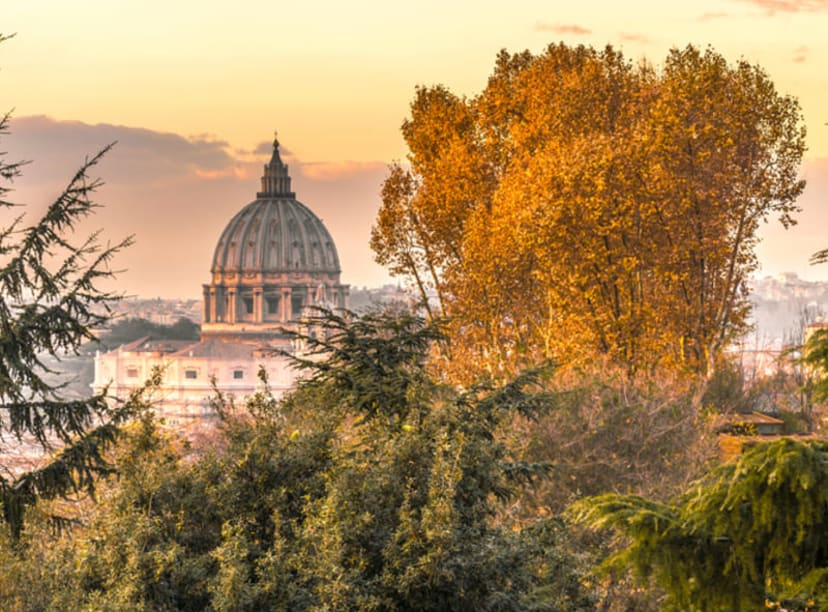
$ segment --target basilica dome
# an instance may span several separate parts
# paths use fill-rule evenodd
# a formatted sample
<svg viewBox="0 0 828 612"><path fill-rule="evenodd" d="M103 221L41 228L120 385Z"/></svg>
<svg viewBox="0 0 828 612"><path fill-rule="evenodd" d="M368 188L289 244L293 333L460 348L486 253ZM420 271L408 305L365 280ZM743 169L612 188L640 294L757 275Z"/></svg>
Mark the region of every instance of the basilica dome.
<svg viewBox="0 0 828 612"><path fill-rule="evenodd" d="M261 192L257 193L257 199L246 206L232 218L222 233L215 249L211 269L214 276L226 273L248 274L252 272L265 273L298 272L318 272L335 274L340 272L339 258L332 238L320 219L307 207L296 199L290 188L290 180L287 167L282 161L279 154L279 144L277 139L270 163L265 166Z"/></svg>
<svg viewBox="0 0 828 612"><path fill-rule="evenodd" d="M204 321L201 334L237 337L241 334L264 334L270 329L284 329L297 321L309 306L346 307L348 288L340 283L340 263L334 241L320 219L305 205L298 201L292 191L288 167L281 160L278 140L274 140L272 159L264 168L260 190L255 200L242 208L229 222L219 237L211 263L211 283L204 286Z"/></svg>
<svg viewBox="0 0 828 612"><path fill-rule="evenodd" d="M339 260L332 238L320 219L303 204L292 198L276 196L254 200L232 218L222 233L215 250L211 268L212 274L262 272L267 273L292 271L334 273L340 272Z"/></svg>

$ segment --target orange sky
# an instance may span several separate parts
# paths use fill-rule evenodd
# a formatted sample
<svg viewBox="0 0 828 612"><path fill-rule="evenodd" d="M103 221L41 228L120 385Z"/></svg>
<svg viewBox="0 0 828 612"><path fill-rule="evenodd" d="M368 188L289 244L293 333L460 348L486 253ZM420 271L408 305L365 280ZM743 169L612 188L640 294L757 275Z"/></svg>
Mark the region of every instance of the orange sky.
<svg viewBox="0 0 828 612"><path fill-rule="evenodd" d="M297 196L322 217L340 247L344 281L360 286L383 283L388 277L372 260L367 241L386 164L406 156L399 130L416 85L442 83L461 94L474 95L484 87L498 49L539 51L552 41L619 46L629 58L645 58L657 65L671 46L710 45L733 61L741 57L765 67L780 91L799 98L809 132L805 174L809 181L799 226L786 232L768 225L759 251L765 275L790 270L811 278L828 278L828 266L808 267L808 254L828 245L828 21L828 0L723 0L689 3L580 1L450 2L431 0L409 3L359 1L302 3L129 0L19 0L4 8L3 32L18 35L0 46L0 85L5 93L0 110L14 109L12 132L1 144L11 157L34 159L17 185L19 199L38 207L56 190L84 157L116 138L120 143L99 169L107 184L99 198L107 205L95 221L113 238L135 232L137 244L118 261L128 269L120 278L127 291L137 295L197 296L208 275L210 254L225 221L254 197L266 152L255 153L277 128L288 155Z"/></svg>

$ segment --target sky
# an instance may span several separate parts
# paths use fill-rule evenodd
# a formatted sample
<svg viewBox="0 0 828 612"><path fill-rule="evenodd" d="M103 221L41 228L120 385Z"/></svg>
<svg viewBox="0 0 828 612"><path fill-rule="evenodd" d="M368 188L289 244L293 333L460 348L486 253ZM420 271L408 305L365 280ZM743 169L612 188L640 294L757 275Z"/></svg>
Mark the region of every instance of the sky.
<svg viewBox="0 0 828 612"><path fill-rule="evenodd" d="M672 47L711 46L731 62L741 59L763 66L780 92L799 99L808 131L808 148L801 173L808 182L797 227L785 231L774 221L761 228L759 277L791 271L808 280L828 280L828 265L808 266L808 256L828 243L828 0L699 0L693 3L642 0L577 2L518 0L508 2L431 0L407 2L357 0L304 2L181 0L6 0L0 33L16 35L0 45L0 112L12 111L11 133L0 136L0 148L10 160L32 160L15 184L14 201L27 205L28 215L42 211L83 161L111 142L118 142L94 172L105 181L96 199L104 205L89 223L112 241L134 234L136 243L116 259L119 286L131 296L197 297L207 281L213 248L227 220L254 198L276 129L298 198L320 216L337 242L345 282L361 288L392 281L373 260L368 241L388 163L405 159L406 149L399 129L418 85L442 84L461 95L474 96L484 88L499 50L540 52L551 43L613 45L634 61L645 59L657 67Z"/></svg>

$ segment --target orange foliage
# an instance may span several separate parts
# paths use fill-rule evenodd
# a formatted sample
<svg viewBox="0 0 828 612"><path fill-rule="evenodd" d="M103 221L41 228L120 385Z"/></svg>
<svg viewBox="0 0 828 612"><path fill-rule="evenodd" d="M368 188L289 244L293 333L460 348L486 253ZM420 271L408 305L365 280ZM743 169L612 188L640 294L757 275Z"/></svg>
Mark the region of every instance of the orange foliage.
<svg viewBox="0 0 828 612"><path fill-rule="evenodd" d="M409 168L396 164L383 188L383 205L371 238L378 261L411 280L423 293L436 292L435 313L452 318L455 365L504 375L540 359L577 360L604 354L631 371L665 364L708 375L723 345L747 327L746 279L757 266L754 251L758 224L774 214L788 225L804 185L796 173L805 147L802 117L796 100L778 95L764 71L743 61L731 66L713 50L671 50L661 70L627 61L619 52L558 44L539 55L501 53L485 90L473 99L461 99L442 86L418 89L403 131L409 147Z"/></svg>

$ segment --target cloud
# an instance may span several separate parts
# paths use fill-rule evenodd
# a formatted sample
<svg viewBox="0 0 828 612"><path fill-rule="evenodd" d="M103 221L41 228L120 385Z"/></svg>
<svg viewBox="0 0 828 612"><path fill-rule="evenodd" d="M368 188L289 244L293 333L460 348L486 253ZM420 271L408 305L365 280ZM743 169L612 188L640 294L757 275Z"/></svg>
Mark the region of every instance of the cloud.
<svg viewBox="0 0 828 612"><path fill-rule="evenodd" d="M729 17L729 14L724 12L707 12L698 17L698 21L705 22L723 18Z"/></svg>
<svg viewBox="0 0 828 612"><path fill-rule="evenodd" d="M263 155L271 156L273 149L273 140L268 141L262 141L256 145L252 151L247 151L239 150L239 153L246 155L265 156ZM279 149L282 156L288 157L292 156L291 150L285 147L283 143L280 142Z"/></svg>
<svg viewBox="0 0 828 612"><path fill-rule="evenodd" d="M801 46L794 51L794 55L792 59L793 63L804 63L807 59L808 46Z"/></svg>
<svg viewBox="0 0 828 612"><path fill-rule="evenodd" d="M828 0L739 0L748 3L765 10L768 15L773 15L778 12L785 13L812 13L828 11Z"/></svg>
<svg viewBox="0 0 828 612"><path fill-rule="evenodd" d="M189 138L175 134L110 124L87 124L76 121L59 121L46 116L12 117L10 135L6 140L14 146L21 158L34 160L26 173L47 181L55 176L52 169L79 165L84 158L94 154L110 143L118 144L101 164L106 170L108 180L128 180L137 175L148 181L164 182L180 174L183 167L193 174L222 171L232 166L235 161L226 142L205 134Z"/></svg>
<svg viewBox="0 0 828 612"><path fill-rule="evenodd" d="M366 173L371 173L380 170L384 172L387 168L387 164L379 162L363 162L345 161L343 162L314 162L303 164L301 168L302 175L312 179L327 182L340 180L360 175Z"/></svg>
<svg viewBox="0 0 828 612"><path fill-rule="evenodd" d="M22 176L13 183L14 190L8 199L26 205L26 215L38 216L65 185L84 160L115 140L117 144L91 173L106 181L94 198L103 205L80 229L84 233L103 228L103 237L113 242L134 233L136 244L118 256L113 267L128 270L117 278L118 288L134 296L199 297L202 283L210 281L209 265L217 238L231 217L256 196L263 165L269 161L272 143L255 148L262 153L234 150L223 139L208 135L189 137L132 127L56 120L48 117L12 117L9 134L0 137L0 150L7 151L6 160L30 159ZM373 286L387 281L387 275L374 261L367 242L379 205L379 191L386 172L386 163L322 162L306 163L291 157L290 170L297 197L321 217L335 239L343 268L343 282ZM0 227L6 227L12 213L0 209ZM290 154L282 147L285 159Z"/></svg>
<svg viewBox="0 0 828 612"><path fill-rule="evenodd" d="M560 34L588 35L592 33L592 30L576 24L560 24L539 21L535 23L534 30L537 32L543 32Z"/></svg>
<svg viewBox="0 0 828 612"><path fill-rule="evenodd" d="M645 35L637 33L627 33L623 32L618 35L622 41L631 42L647 43L651 40Z"/></svg>
<svg viewBox="0 0 828 612"><path fill-rule="evenodd" d="M251 174L245 166L241 165L237 165L230 168L214 170L206 170L198 168L195 168L194 173L199 179L210 180L216 180L231 177L242 179L246 179L250 178Z"/></svg>
<svg viewBox="0 0 828 612"><path fill-rule="evenodd" d="M262 141L255 147L251 153L257 155L265 155L271 153L273 149L273 141ZM281 149L281 142L280 147Z"/></svg>

